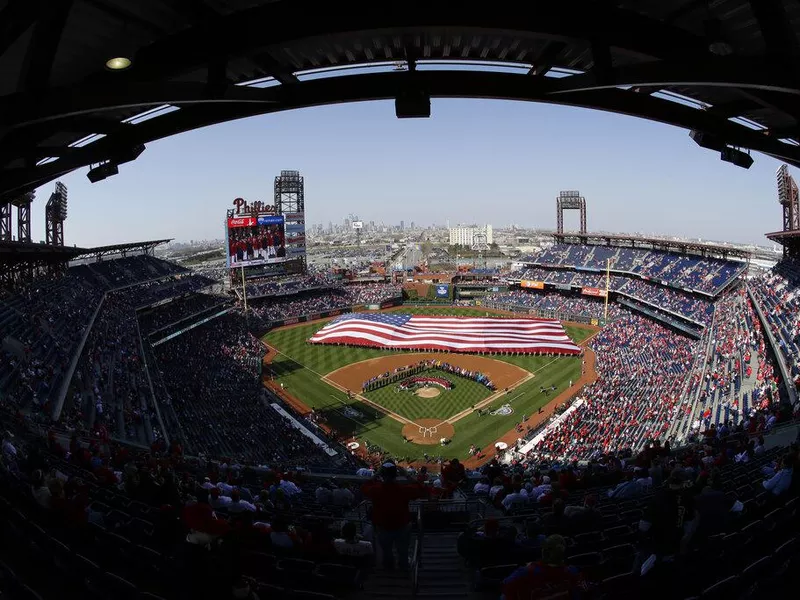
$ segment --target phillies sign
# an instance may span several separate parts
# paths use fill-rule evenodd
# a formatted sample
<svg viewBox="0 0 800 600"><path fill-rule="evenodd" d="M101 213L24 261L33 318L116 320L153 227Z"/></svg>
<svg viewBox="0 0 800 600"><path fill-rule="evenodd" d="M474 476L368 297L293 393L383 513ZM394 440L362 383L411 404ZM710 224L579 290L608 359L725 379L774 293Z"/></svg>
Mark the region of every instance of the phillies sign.
<svg viewBox="0 0 800 600"><path fill-rule="evenodd" d="M275 213L276 211L274 205L269 205L261 201L254 201L249 203L242 198L237 198L232 202L236 210L236 214L269 213Z"/></svg>

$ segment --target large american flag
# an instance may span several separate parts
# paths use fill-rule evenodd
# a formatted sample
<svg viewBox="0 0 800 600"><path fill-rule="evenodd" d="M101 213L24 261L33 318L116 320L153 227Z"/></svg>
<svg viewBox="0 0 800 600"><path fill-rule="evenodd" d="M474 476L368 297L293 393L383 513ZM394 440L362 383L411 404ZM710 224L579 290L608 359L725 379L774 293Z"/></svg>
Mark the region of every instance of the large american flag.
<svg viewBox="0 0 800 600"><path fill-rule="evenodd" d="M437 316L422 316L393 313L374 314L362 313L353 313L337 317L313 335L308 341L317 344L337 344L411 350L439 350L455 352L486 353L509 352L530 354L539 353L580 354L580 349L567 335L561 324L557 320L510 318L484 318Z"/></svg>

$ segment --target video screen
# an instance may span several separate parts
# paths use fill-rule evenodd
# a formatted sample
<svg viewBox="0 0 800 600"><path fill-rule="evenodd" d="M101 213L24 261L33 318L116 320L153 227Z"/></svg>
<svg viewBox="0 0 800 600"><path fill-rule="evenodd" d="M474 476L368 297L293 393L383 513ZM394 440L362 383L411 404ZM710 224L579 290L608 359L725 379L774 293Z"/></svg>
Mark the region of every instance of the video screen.
<svg viewBox="0 0 800 600"><path fill-rule="evenodd" d="M286 251L285 228L283 215L263 215L255 217L242 217L228 218L227 223L226 237L228 250L227 261L229 268L277 263L287 260Z"/></svg>

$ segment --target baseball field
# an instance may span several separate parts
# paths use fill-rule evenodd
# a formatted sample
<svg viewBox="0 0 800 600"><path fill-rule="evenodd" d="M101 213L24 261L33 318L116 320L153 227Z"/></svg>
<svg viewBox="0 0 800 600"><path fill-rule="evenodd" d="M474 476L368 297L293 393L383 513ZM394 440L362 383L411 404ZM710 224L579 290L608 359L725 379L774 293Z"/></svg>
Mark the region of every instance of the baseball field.
<svg viewBox="0 0 800 600"><path fill-rule="evenodd" d="M344 437L353 438L362 445L378 446L400 460L418 460L424 455L466 458L471 444L484 448L514 429L515 425L551 402L581 378L582 358L574 356L532 356L474 355L447 353L403 352L366 348L313 345L306 341L328 321L317 321L272 330L263 339L271 349L269 370L272 374L270 385L313 410ZM397 382L362 394L362 384L372 377L422 360L442 361L456 367L488 376L497 389L493 390L471 378L433 367L424 372L424 376L448 381L449 385L417 385L405 390ZM454 307L406 307L394 309L408 314L486 316L486 310ZM565 323L567 334L578 344L595 333L596 328ZM440 438L452 440L445 448L439 444Z"/></svg>

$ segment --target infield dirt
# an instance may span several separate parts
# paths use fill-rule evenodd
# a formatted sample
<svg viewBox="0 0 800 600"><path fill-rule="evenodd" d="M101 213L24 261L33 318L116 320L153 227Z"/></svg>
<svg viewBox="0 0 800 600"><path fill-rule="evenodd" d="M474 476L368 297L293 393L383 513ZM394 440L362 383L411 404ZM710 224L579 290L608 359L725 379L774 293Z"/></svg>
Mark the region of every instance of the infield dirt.
<svg viewBox="0 0 800 600"><path fill-rule="evenodd" d="M374 358L343 367L327 374L325 378L346 389L360 393L363 383L377 375L392 371L398 367L411 365L421 361L430 359L441 360L455 366L467 369L471 371L478 371L487 376L499 391L512 386L530 375L527 371L517 366L487 357L462 354L418 353L404 353L396 355Z"/></svg>

